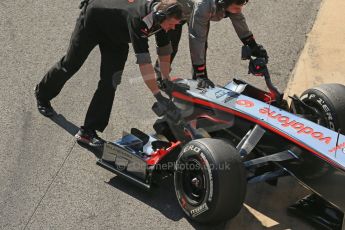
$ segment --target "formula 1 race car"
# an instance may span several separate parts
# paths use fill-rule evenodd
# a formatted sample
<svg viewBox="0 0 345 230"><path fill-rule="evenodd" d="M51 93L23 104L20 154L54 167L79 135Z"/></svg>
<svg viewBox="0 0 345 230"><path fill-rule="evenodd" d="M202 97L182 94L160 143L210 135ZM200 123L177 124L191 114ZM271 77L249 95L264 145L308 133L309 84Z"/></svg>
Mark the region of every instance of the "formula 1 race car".
<svg viewBox="0 0 345 230"><path fill-rule="evenodd" d="M163 90L171 97L172 110L160 111L156 103L152 108L160 118L153 126L156 133L150 135L134 128L118 140L106 143L104 147L102 157L98 160L98 164L136 183L144 188L148 189L167 173L173 173L176 196L181 208L190 219L203 223L210 223L230 219L237 215L243 205L247 183L267 182L275 185L278 178L289 175L294 177L302 184L340 213L345 210L345 123L345 86L338 84L325 84L305 91L300 97L292 96L290 105L283 99L283 95L271 82L266 60L262 58L252 58L246 46L242 48L242 59L249 59L249 72L265 79L269 93L257 88L242 80L234 79L227 85L204 89L198 88L196 80L178 79L166 83Z"/></svg>

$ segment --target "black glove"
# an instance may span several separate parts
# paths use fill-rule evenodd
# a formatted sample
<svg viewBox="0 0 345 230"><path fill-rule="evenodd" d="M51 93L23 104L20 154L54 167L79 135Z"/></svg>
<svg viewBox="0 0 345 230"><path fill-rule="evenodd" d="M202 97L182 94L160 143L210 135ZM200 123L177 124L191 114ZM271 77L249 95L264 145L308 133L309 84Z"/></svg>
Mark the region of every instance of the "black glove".
<svg viewBox="0 0 345 230"><path fill-rule="evenodd" d="M153 96L156 98L158 106L159 111L161 111L161 113L165 113L168 109L169 108L170 100L162 95L161 92L159 92Z"/></svg>
<svg viewBox="0 0 345 230"><path fill-rule="evenodd" d="M171 95L173 88L173 84L170 80L164 79L157 79L157 85L160 90L164 92L168 95Z"/></svg>
<svg viewBox="0 0 345 230"><path fill-rule="evenodd" d="M159 92L160 93L158 93L154 95L157 100L157 103L154 104L152 108L156 115L161 116L165 114L166 114L168 119L169 119L175 123L177 123L179 122L181 118L181 114L179 109L174 105L174 103L167 98L165 97Z"/></svg>
<svg viewBox="0 0 345 230"><path fill-rule="evenodd" d="M83 0L80 2L79 9L82 9L84 6L88 4L89 0Z"/></svg>
<svg viewBox="0 0 345 230"><path fill-rule="evenodd" d="M244 45L248 45L250 47L251 51L251 55L255 57L259 57L264 58L268 63L268 57L269 59L266 49L261 45L256 43L255 39L254 38L252 34L251 36L241 39Z"/></svg>
<svg viewBox="0 0 345 230"><path fill-rule="evenodd" d="M198 81L198 87L201 88L206 88L211 87L211 88L215 87L214 83L209 79L208 80L206 65L193 65L193 79Z"/></svg>
<svg viewBox="0 0 345 230"><path fill-rule="evenodd" d="M200 88L210 88L208 87L214 88L215 86L213 82L209 79L206 77L199 77L198 79L197 77L198 85L196 85Z"/></svg>
<svg viewBox="0 0 345 230"><path fill-rule="evenodd" d="M266 50L262 45L258 44L256 45L258 46L256 46L252 48L251 47L252 54L253 56L258 57L265 58L263 59L268 60L268 55Z"/></svg>
<svg viewBox="0 0 345 230"><path fill-rule="evenodd" d="M159 89L164 91L166 88L166 86L164 80L161 78L157 77L156 80L157 85Z"/></svg>

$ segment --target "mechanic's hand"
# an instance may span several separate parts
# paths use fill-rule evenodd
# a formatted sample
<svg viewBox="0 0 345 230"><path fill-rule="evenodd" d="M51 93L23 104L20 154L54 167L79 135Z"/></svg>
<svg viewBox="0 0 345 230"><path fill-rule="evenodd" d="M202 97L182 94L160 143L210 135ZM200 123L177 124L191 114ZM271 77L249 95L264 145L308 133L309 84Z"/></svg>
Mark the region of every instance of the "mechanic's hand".
<svg viewBox="0 0 345 230"><path fill-rule="evenodd" d="M158 88L164 92L168 95L172 95L171 94L173 90L173 84L171 80L165 79L157 79L157 84Z"/></svg>
<svg viewBox="0 0 345 230"><path fill-rule="evenodd" d="M172 87L172 85L171 80L167 79L157 78L157 85L160 90L166 91L167 89Z"/></svg>
<svg viewBox="0 0 345 230"><path fill-rule="evenodd" d="M215 86L213 82L209 79L206 77L198 77L197 80L198 81L198 85L196 85L200 88L210 88L208 87L214 88Z"/></svg>
<svg viewBox="0 0 345 230"><path fill-rule="evenodd" d="M202 65L193 65L193 79L198 81L198 87L201 88L206 88L211 87L213 88L215 86L213 82L212 81L208 79L206 65L204 64Z"/></svg>
<svg viewBox="0 0 345 230"><path fill-rule="evenodd" d="M157 85L159 89L164 91L165 87L166 87L162 78L161 77L157 77L156 79Z"/></svg>
<svg viewBox="0 0 345 230"><path fill-rule="evenodd" d="M163 113L165 113L168 109L170 101L170 100L162 95L161 92L159 92L153 96L156 98L158 104L159 110Z"/></svg>
<svg viewBox="0 0 345 230"><path fill-rule="evenodd" d="M256 43L256 42L253 35L251 35L245 38L241 39L243 43L243 44L249 46L251 51L251 56L264 58L268 63L268 57L269 59L266 49L261 45Z"/></svg>
<svg viewBox="0 0 345 230"><path fill-rule="evenodd" d="M268 56L266 49L261 45L259 44L255 45L257 46L251 47L251 50L252 56L256 57L260 57L265 59L267 63L269 57Z"/></svg>
<svg viewBox="0 0 345 230"><path fill-rule="evenodd" d="M165 114L167 115L168 119L169 119L175 123L177 123L179 122L181 118L181 114L179 109L174 105L174 103L167 98L165 97L159 92L160 93L158 93L154 95L157 100L157 101L153 106L152 108L156 115L161 116Z"/></svg>

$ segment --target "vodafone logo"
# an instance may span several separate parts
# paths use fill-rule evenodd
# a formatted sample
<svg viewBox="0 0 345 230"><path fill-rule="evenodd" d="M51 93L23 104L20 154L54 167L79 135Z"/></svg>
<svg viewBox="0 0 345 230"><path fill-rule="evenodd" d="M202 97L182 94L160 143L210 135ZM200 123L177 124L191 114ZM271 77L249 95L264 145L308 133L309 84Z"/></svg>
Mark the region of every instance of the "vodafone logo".
<svg viewBox="0 0 345 230"><path fill-rule="evenodd" d="M287 128L289 127L295 130L296 130L297 134L304 135L308 135L315 139L319 140L321 142L328 144L331 142L332 138L330 137L325 137L323 133L322 132L318 132L312 128L307 126L304 124L296 121L288 117L271 110L268 108L262 108L258 111L262 114L268 115L268 117L275 119L279 122L280 122L282 127Z"/></svg>
<svg viewBox="0 0 345 230"><path fill-rule="evenodd" d="M270 118L274 119L281 123L281 127L287 128L289 127L295 130L296 130L297 134L302 135L308 135L315 139L320 140L318 141L323 142L326 144L330 144L330 143L332 139L331 137L326 137L323 132L319 132L310 127L309 127L302 123L281 114L275 111L270 110L269 108L265 107L265 108L258 109L260 113L266 115ZM241 106L243 107L250 108L255 106L254 102L253 102L249 100L238 100L237 99L236 104ZM337 147L337 149L342 149L343 153L345 150L345 142L344 144ZM332 149L328 152L332 152L336 151L336 149Z"/></svg>

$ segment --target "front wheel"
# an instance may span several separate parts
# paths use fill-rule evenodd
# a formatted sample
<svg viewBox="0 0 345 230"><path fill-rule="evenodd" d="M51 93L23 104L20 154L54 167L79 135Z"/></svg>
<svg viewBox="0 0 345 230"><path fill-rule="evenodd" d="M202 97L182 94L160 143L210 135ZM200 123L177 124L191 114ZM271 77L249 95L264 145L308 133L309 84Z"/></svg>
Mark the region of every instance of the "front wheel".
<svg viewBox="0 0 345 230"><path fill-rule="evenodd" d="M332 83L334 84L325 84L309 89L302 93L301 97L300 97L303 102L319 111L319 117L313 121L319 124L335 131L341 130L340 133L345 134L345 86L340 84Z"/></svg>
<svg viewBox="0 0 345 230"><path fill-rule="evenodd" d="M207 138L190 141L182 150L176 162L176 166L174 174L174 180L175 190L179 204L188 217L193 220L202 223L210 223L227 220L237 215L243 205L246 191L246 179L245 170L239 154L236 148L223 140Z"/></svg>

